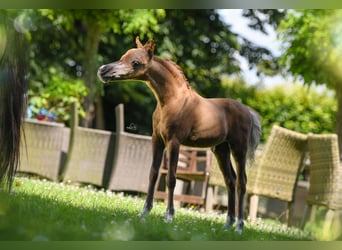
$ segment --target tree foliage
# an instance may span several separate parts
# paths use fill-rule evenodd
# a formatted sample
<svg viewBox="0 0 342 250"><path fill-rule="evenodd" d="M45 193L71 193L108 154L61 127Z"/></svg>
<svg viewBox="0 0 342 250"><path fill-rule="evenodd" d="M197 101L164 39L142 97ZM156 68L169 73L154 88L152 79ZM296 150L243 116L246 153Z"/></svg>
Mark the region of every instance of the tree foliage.
<svg viewBox="0 0 342 250"><path fill-rule="evenodd" d="M240 65L236 55L240 54L248 59L252 67L257 65L264 57L271 58L271 52L264 48L258 46L237 34L232 32L229 25L225 24L215 10L165 10L165 16L164 21L160 22L160 30L153 37L156 43L155 55L164 58L168 58L180 65L192 87L206 97L229 97L223 90L221 79L223 75L239 74L240 70ZM105 97L106 104L112 110L117 103L124 101L127 111L126 116L129 121L141 126L143 131L151 131L151 124L145 117L151 117L154 107L155 101L153 95L145 86L132 84L124 86L114 84L106 88ZM106 38L115 41L115 50L104 45L100 45L100 54L105 57L109 57L106 62L116 60L127 50L135 46L133 36L126 36L107 34ZM141 110L137 107L144 107L145 118L141 114ZM113 125L113 121L110 120L109 125ZM146 98L140 98L143 94Z"/></svg>
<svg viewBox="0 0 342 250"><path fill-rule="evenodd" d="M68 121L67 107L71 101L77 99L82 102L84 109L80 108L80 113L89 114L100 116L99 107L103 106L103 111L107 129L115 129L114 108L119 103L125 103L125 123L131 132L151 134L151 116L156 102L151 92L146 85L138 82L126 83L114 83L104 87L96 77L97 68L103 64L118 60L125 51L135 46L134 39L138 34L143 41L152 38L156 41L156 56L173 60L180 65L193 88L206 97L231 97L249 105L259 111L262 116L266 139L269 128L275 123L297 130L302 126L307 129L304 124L296 123L296 119L319 120L315 115L316 111L323 115L322 128L317 125L307 125L315 131L328 131L330 127L325 121L326 113L330 115L333 111L323 108L324 112L318 112L319 108L312 109L302 108L307 104L297 103L306 95L297 96L298 92L291 94L297 98L294 102L291 97L284 94L285 90L263 91L254 86L249 86L239 78L233 80L222 77L240 73L240 65L235 55L239 54L247 59L249 65L269 74L279 69L275 58L266 48L254 44L245 38L231 31L230 26L224 23L215 10L81 10L20 10L18 16L23 28L28 29L27 36L30 42L30 88L29 92L30 102L37 112L39 107L58 110L61 120ZM243 15L250 19L250 27L267 33L266 24L276 28L287 13L282 10L244 10ZM314 115L299 115L298 110L312 113ZM287 26L282 26L285 32Z"/></svg>
<svg viewBox="0 0 342 250"><path fill-rule="evenodd" d="M278 74L280 70L278 58L274 56L271 52L264 48L260 48L252 43L245 39L244 40L248 46L244 46L244 48L240 54L248 59L250 69L254 67L256 68L257 75L265 75L272 76ZM268 35L269 30L276 30L286 15L288 10L280 9L245 9L241 12L243 16L249 19L248 26L252 29L259 31L266 35Z"/></svg>
<svg viewBox="0 0 342 250"><path fill-rule="evenodd" d="M200 92L213 95L220 92L220 80L222 73L235 73L240 71L239 64L233 53L240 51L242 45L238 43L238 36L230 31L229 26L222 22L219 16L215 10L166 10L166 21L162 25L165 34L155 34L159 45L158 54L162 57L167 57L179 64L192 85Z"/></svg>
<svg viewBox="0 0 342 250"><path fill-rule="evenodd" d="M84 122L84 126L92 126L92 122L95 109L94 104L103 92L103 86L97 79L96 75L97 69L101 63L101 58L98 53L98 47L100 42L104 42L107 46L114 47L111 40L102 39L102 36L107 33L122 34L140 34L142 37L147 36L151 37L152 32L159 32L158 20L162 18L164 14L164 10L64 10L29 10L25 12L26 16L32 19L36 27L30 31L32 48L31 59L33 72L31 76L31 80L44 87L48 85L51 78L51 74L45 70L53 67L58 71L65 72L65 78L60 80L70 81L70 78L81 79L89 90L87 95L83 100L83 105L86 114Z"/></svg>
<svg viewBox="0 0 342 250"><path fill-rule="evenodd" d="M31 116L36 117L40 114L41 110L44 109L48 112L56 115L56 121L65 123L69 125L71 111L70 109L73 102L78 102L78 111L80 116L83 117L85 116L85 112L83 108L80 104L88 94L89 90L84 84L81 79L72 79L60 72L56 72L56 68L51 67L47 70L51 73L51 77L49 80L49 84L43 88L39 88L40 84L39 83L34 86L32 85L28 91L30 112L32 112Z"/></svg>
<svg viewBox="0 0 342 250"><path fill-rule="evenodd" d="M316 84L324 84L329 88L335 90L338 105L336 121L336 131L339 135L339 140L340 150L342 153L342 62L340 59L342 55L342 10L323 10L297 10L289 12L286 18L281 24L279 28L279 35L283 42L285 47L281 62L287 72L291 72L296 77L304 81L304 83L309 85Z"/></svg>
<svg viewBox="0 0 342 250"><path fill-rule="evenodd" d="M307 84L325 84L332 89L336 89L336 84L341 84L342 76L342 62L340 59L342 55L342 10L297 10L290 13L280 26L279 33L280 37L284 43L285 52L281 59L282 64L287 67L287 70L303 80Z"/></svg>
<svg viewBox="0 0 342 250"><path fill-rule="evenodd" d="M268 33L266 26L269 25L273 27L273 29L276 29L283 20L287 13L287 9L244 9L243 12L243 16L249 19L250 21L251 22L247 25L251 28L260 31L267 35Z"/></svg>

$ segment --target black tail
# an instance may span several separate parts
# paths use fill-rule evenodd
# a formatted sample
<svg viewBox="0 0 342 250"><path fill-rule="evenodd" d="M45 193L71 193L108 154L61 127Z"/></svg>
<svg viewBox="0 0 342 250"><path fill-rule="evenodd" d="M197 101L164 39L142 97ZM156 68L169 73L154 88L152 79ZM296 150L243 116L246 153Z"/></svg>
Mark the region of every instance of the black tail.
<svg viewBox="0 0 342 250"><path fill-rule="evenodd" d="M255 152L260 141L261 135L261 123L259 115L254 111L255 110L250 109L251 120L252 124L252 129L251 129L249 145L248 152L248 156L250 163L253 163L255 154Z"/></svg>
<svg viewBox="0 0 342 250"><path fill-rule="evenodd" d="M25 49L25 39L22 34L16 32L12 25L11 27L5 10L0 10L0 189L3 188L10 190L14 175L19 164L20 154L21 125L26 105L25 95L26 89L25 74L26 76Z"/></svg>

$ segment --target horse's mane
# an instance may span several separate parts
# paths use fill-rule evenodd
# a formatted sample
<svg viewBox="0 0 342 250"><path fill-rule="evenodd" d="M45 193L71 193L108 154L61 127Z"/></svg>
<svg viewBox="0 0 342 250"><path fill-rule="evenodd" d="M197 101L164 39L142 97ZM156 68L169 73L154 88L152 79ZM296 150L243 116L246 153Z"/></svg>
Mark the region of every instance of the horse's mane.
<svg viewBox="0 0 342 250"><path fill-rule="evenodd" d="M172 61L168 59L163 59L156 57L154 57L154 60L161 64L170 71L172 75L180 80L185 82L188 88L191 88L190 84L187 79L183 71L179 65Z"/></svg>

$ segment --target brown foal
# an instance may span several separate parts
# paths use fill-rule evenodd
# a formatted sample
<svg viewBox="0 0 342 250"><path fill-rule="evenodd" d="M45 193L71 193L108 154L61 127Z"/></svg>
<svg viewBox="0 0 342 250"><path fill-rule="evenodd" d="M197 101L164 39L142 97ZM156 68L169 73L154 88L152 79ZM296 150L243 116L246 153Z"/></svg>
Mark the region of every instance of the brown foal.
<svg viewBox="0 0 342 250"><path fill-rule="evenodd" d="M261 127L258 114L248 107L232 99L226 98L204 98L194 91L189 84L179 66L171 61L154 57L154 43L153 39L143 45L137 36L136 41L137 48L130 49L118 61L101 66L98 70L98 77L105 83L115 81L135 79L145 81L154 94L157 100L157 105L153 115L153 126L152 143L153 159L150 172L149 185L146 199L141 215L148 215L152 208L155 186L165 149L166 162L168 170L167 184L168 188L168 202L166 214L166 220L172 220L174 213L173 195L176 182L176 171L179 153L180 145L196 147L211 147L217 159L225 180L228 191L228 211L225 227L231 227L235 222L235 188L237 188L238 202L238 220L235 227L236 232L241 233L244 225L243 204L247 179L245 170L247 157L252 159L256 148L259 142L261 133ZM236 174L231 161L231 152L236 161Z"/></svg>

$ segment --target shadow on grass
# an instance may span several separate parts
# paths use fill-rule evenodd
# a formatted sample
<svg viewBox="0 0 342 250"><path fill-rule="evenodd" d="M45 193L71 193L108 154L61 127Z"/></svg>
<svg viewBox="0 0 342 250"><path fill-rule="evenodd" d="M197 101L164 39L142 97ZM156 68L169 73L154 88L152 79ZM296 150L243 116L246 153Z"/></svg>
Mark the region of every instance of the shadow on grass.
<svg viewBox="0 0 342 250"><path fill-rule="evenodd" d="M2 194L2 208L3 212L0 215L0 239L3 240L100 240L107 239L110 233L109 231L114 229L116 225L120 224L124 225L134 214L119 210L112 211L104 208L92 209L86 208L82 206L76 206L62 202L57 199L43 198L37 195L29 195L25 194L15 195ZM127 236L127 241L133 238ZM117 234L120 232L112 232Z"/></svg>

